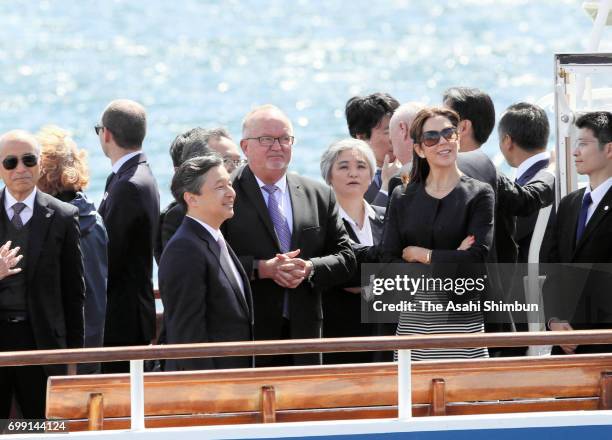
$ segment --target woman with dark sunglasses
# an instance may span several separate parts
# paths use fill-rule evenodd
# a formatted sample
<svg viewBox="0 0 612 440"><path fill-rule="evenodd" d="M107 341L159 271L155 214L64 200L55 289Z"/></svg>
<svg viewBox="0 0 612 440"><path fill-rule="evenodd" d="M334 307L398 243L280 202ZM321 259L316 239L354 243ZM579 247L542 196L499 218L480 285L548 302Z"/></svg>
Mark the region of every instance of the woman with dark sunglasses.
<svg viewBox="0 0 612 440"><path fill-rule="evenodd" d="M414 159L410 182L405 189L395 191L391 199L383 241L383 250L385 261L417 263L420 271L427 269L428 288L418 289L410 299L414 306L413 311L401 313L397 334L404 335L442 333L471 333L484 331L482 307L479 300L486 294L478 288L484 283L484 262L491 245L493 233L494 194L490 186L462 174L457 167L457 155L460 149L458 130L459 116L452 110L434 107L424 109L418 113L411 127L411 135L414 141ZM413 360L488 357L486 348L412 350ZM465 279L472 279L471 287L466 294Z"/></svg>

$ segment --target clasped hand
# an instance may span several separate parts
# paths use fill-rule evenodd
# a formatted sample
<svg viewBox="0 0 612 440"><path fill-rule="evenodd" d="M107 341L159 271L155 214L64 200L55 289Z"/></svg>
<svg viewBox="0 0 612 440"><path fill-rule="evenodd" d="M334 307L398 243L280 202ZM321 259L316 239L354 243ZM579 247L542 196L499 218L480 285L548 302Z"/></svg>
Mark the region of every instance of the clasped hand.
<svg viewBox="0 0 612 440"><path fill-rule="evenodd" d="M264 261L260 261L259 268L259 274L260 278L267 278L271 279L279 285L283 287L291 289L295 288L307 278L312 270L312 262L297 258L301 250L299 249L282 254L278 254L273 258Z"/></svg>
<svg viewBox="0 0 612 440"><path fill-rule="evenodd" d="M16 274L20 272L22 268L14 268L19 262L22 258L22 255L18 255L20 248L18 247L11 249L11 241L7 241L4 245L0 247L0 280L8 276Z"/></svg>

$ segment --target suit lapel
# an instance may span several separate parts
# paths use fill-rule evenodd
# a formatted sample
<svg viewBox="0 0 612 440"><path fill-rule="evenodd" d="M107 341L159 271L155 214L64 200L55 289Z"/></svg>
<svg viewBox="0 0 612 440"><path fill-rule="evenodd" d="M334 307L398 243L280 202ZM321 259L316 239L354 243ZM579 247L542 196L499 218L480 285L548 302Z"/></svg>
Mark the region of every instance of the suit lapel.
<svg viewBox="0 0 612 440"><path fill-rule="evenodd" d="M382 237L384 224L384 215L377 212L375 218L369 218L370 222L372 234L373 242L374 244L378 244L382 241Z"/></svg>
<svg viewBox="0 0 612 440"><path fill-rule="evenodd" d="M129 170L137 166L142 163L146 163L147 159L145 154L141 152L140 154L136 155L125 162L119 169L115 175L109 176L107 183L107 188L105 189L105 193L99 207L98 211L103 217L106 210L106 205L108 196L112 188L121 177L124 174Z"/></svg>
<svg viewBox="0 0 612 440"><path fill-rule="evenodd" d="M549 159L544 159L539 161L538 161L525 171L525 173L516 181L519 185L523 186L533 179L538 172L549 165Z"/></svg>
<svg viewBox="0 0 612 440"><path fill-rule="evenodd" d="M589 220L582 236L579 242L576 246L574 253L575 254L588 239L589 241L589 237L597 227L602 220L607 216L611 209L612 199L612 188L610 188L599 203L595 211ZM582 203L582 196L578 200ZM584 196L584 190L581 195ZM578 206L578 213L580 209ZM576 224L577 226L577 219Z"/></svg>
<svg viewBox="0 0 612 440"><path fill-rule="evenodd" d="M309 209L302 186L293 175L287 174L287 186L289 191L291 203L293 222L292 241L291 251L300 248L299 244L301 236L301 227L308 224L308 213Z"/></svg>
<svg viewBox="0 0 612 440"><path fill-rule="evenodd" d="M50 225L53 220L54 210L48 207L48 196L37 190L34 206L33 215L30 221L30 232L28 240L28 264L26 269L28 281L31 281L36 271L36 266Z"/></svg>
<svg viewBox="0 0 612 440"><path fill-rule="evenodd" d="M266 205L258 183L254 175L248 166L245 166L241 175L238 179L238 183L242 190L246 195L244 203L250 203L254 206L257 213L265 227L266 230L274 242L280 253L280 245L275 231Z"/></svg>
<svg viewBox="0 0 612 440"><path fill-rule="evenodd" d="M226 278L239 302L248 316L250 316L249 309L245 299L245 295L242 294L239 287L233 279L231 268L226 265L220 257L220 248L208 231L201 225L189 217L186 217L185 221L189 221L192 231L205 242L209 249L216 259ZM236 264L235 260L233 264Z"/></svg>
<svg viewBox="0 0 612 440"><path fill-rule="evenodd" d="M360 242L352 227L352 226L346 219L342 219L343 222L350 239L354 242L360 244Z"/></svg>

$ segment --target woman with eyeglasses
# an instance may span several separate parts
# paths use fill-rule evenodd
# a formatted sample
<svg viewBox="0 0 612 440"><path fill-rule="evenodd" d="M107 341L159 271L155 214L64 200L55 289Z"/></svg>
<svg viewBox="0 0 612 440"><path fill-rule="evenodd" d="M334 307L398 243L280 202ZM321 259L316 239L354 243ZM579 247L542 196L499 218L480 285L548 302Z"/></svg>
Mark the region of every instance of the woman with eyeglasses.
<svg viewBox="0 0 612 440"><path fill-rule="evenodd" d="M84 309L85 317L85 347L101 347L103 342L106 306L107 271L108 267L107 254L108 239L106 230L101 217L97 212L94 203L89 201L83 192L89 181L89 173L86 162L86 151L79 149L66 130L55 126L46 126L36 135L41 146L40 167L40 178L37 185L40 190L79 208L79 220L81 235L80 244L83 257L86 294ZM99 364L79 364L78 369L79 373L99 373Z"/></svg>
<svg viewBox="0 0 612 440"><path fill-rule="evenodd" d="M414 141L414 159L410 182L404 190L394 192L387 215L387 223L383 240L383 252L385 261L418 263L417 270L426 270L431 281L428 289L418 289L411 298L415 311L401 312L397 335L444 333L472 333L484 331L483 311L474 310L456 310L471 302L475 304L486 294L479 292L478 279L483 280L485 259L492 243L493 229L494 194L490 186L462 174L457 167L457 156L461 146L457 130L459 115L450 109L432 107L420 110L412 124L410 134ZM412 350L413 360L488 357L486 348L471 348ZM473 279L476 284L466 295L464 288L458 289L460 280Z"/></svg>

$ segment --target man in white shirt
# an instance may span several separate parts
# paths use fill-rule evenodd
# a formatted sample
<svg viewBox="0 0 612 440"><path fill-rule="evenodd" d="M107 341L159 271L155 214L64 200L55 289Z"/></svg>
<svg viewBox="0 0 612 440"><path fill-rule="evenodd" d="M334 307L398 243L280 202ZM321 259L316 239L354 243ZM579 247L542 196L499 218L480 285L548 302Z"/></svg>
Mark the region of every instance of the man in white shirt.
<svg viewBox="0 0 612 440"><path fill-rule="evenodd" d="M509 165L517 169L515 181L522 186L540 179L550 163L550 154L546 149L550 130L546 112L539 106L524 102L510 105L503 115L498 126L500 149ZM526 217L514 217L511 230L514 241L517 247L517 262L522 263L527 263L530 243L539 212L537 211Z"/></svg>
<svg viewBox="0 0 612 440"><path fill-rule="evenodd" d="M590 177L586 188L579 189L567 195L560 201L555 225L547 233L546 239L549 243L547 255L541 255L549 263L565 263L547 277L545 288L545 308L549 330L595 329L612 328L612 297L609 292L612 281L612 214L612 118L612 112L597 111L585 114L577 119L576 124L579 130L573 154L577 173ZM605 345L562 346L558 353L612 352L612 344Z"/></svg>
<svg viewBox="0 0 612 440"><path fill-rule="evenodd" d="M0 351L76 348L83 347L84 328L83 307L85 288L79 238L78 210L74 206L60 201L36 189L36 185L40 176L40 148L37 139L27 132L14 130L0 137L0 175L5 185L0 197L0 243L9 241L18 248L22 258L17 267L20 271L0 280ZM41 366L7 367L0 368L0 419L8 419L13 395L19 404L25 419L44 419L47 376L66 374L67 365L46 365Z"/></svg>

